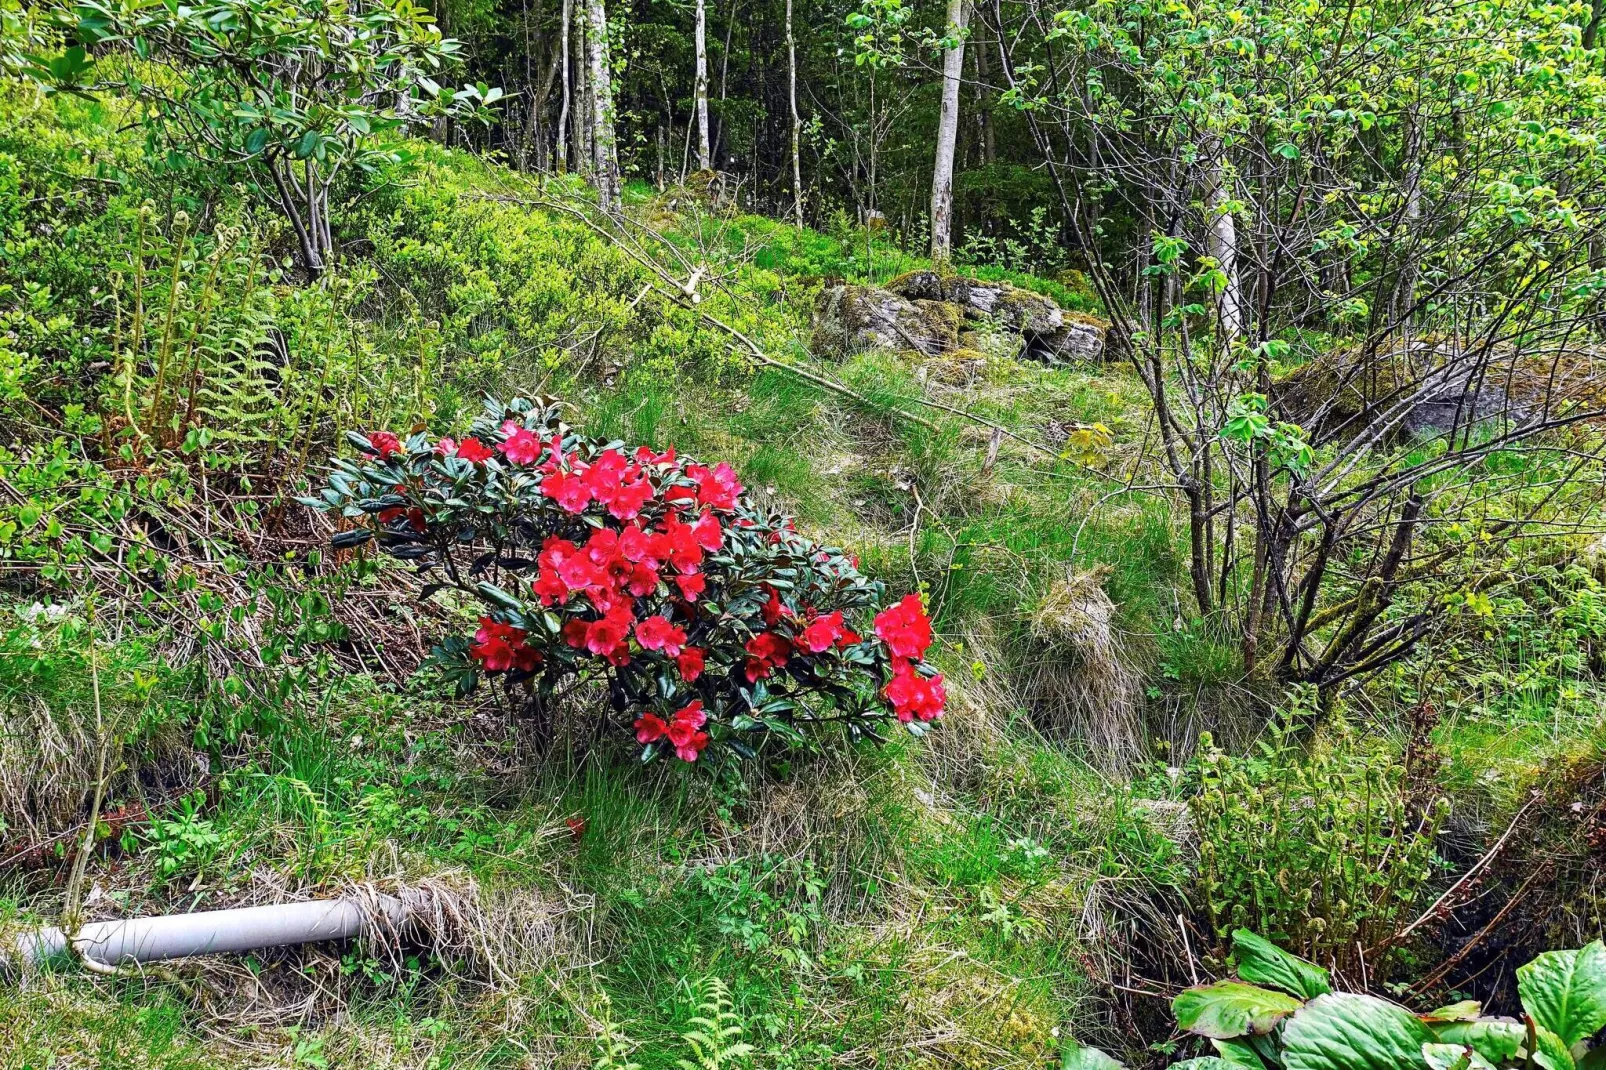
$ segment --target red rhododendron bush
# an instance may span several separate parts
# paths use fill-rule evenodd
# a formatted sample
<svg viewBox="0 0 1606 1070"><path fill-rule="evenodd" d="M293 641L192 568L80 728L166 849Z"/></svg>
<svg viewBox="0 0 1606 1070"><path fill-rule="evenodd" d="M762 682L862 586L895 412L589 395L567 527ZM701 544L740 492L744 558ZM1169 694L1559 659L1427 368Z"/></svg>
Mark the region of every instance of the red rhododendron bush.
<svg viewBox="0 0 1606 1070"><path fill-rule="evenodd" d="M665 752L693 762L713 743L750 756L766 738L797 744L808 726L839 722L857 737L896 719L916 731L943 713L943 678L923 660L933 633L916 594L887 605L883 585L860 574L848 554L798 535L790 518L755 508L732 468L583 436L561 422L555 402L494 402L462 439L376 432L348 436L364 456L358 461L336 460L323 496L302 501L360 524L334 536L335 547L352 547L373 540L382 551L432 574L426 597L448 586L469 594L485 607L474 634L442 642L435 656L453 669L464 694L486 675L524 688L542 710L583 680L606 687L609 722L633 732L649 759Z"/></svg>

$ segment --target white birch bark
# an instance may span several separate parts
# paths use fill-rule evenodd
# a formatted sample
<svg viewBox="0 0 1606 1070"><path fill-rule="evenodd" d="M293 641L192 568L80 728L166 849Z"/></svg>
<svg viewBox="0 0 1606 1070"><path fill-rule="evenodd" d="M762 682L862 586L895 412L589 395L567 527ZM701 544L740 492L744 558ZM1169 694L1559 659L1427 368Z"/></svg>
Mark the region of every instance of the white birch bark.
<svg viewBox="0 0 1606 1070"><path fill-rule="evenodd" d="M1243 297L1237 262L1238 245L1235 218L1227 208L1232 196L1226 185L1226 175L1220 143L1212 139L1206 154L1206 179L1205 202L1207 229L1207 251L1216 261L1226 280L1218 299L1218 316L1220 340L1223 350L1230 348L1242 335L1244 327Z"/></svg>
<svg viewBox="0 0 1606 1070"><path fill-rule="evenodd" d="M797 104L797 70L796 43L793 28L793 0L786 0L785 15L785 29L788 52L788 83L791 124L791 159L793 183L795 226L800 229L804 227L803 195L801 182L800 143L802 125Z"/></svg>
<svg viewBox="0 0 1606 1070"><path fill-rule="evenodd" d="M945 54L940 118L938 127L931 202L931 256L934 262L946 262L951 257L951 228L953 169L958 130L960 89L963 69L963 36L968 14L967 0L949 0L947 32L958 40L957 44Z"/></svg>
<svg viewBox="0 0 1606 1070"><path fill-rule="evenodd" d="M608 213L616 212L620 206L620 183L614 125L614 110L609 59L607 16L603 0L587 0L588 16L587 41L589 57L592 106L592 141L594 178L601 208Z"/></svg>
<svg viewBox="0 0 1606 1070"><path fill-rule="evenodd" d="M561 100L557 125L555 155L555 169L560 172L566 171L569 165L568 152L569 139L568 132L571 107L572 87L570 46L573 17L571 8L572 0L563 0L562 8L561 53L560 65L562 73Z"/></svg>
<svg viewBox="0 0 1606 1070"><path fill-rule="evenodd" d="M708 81L706 34L706 0L697 0L695 11L695 104L698 135L698 170L708 170L712 168L708 108Z"/></svg>

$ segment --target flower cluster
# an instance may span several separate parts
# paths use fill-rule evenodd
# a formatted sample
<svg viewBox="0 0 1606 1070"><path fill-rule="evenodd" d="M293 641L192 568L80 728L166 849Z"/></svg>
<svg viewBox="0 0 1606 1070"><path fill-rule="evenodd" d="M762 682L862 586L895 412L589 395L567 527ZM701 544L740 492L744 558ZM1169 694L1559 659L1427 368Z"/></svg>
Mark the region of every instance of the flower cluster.
<svg viewBox="0 0 1606 1070"><path fill-rule="evenodd" d="M918 595L884 608L881 585L860 574L852 558L799 535L790 519L755 508L732 467L584 437L562 423L557 403L495 403L462 439L377 432L349 437L364 459L336 462L326 490L305 504L366 522L334 536L337 548L375 540L381 550L443 578L426 590L454 588L487 607L472 638L445 640L436 652L464 692L489 675L529 689L532 702L549 700L563 679L594 680L646 750L694 762L711 741L748 755L769 740L799 742L799 728L817 721L844 722L851 733L875 735L874 723L896 720L917 728L941 715L945 698L942 678L923 661L933 633ZM874 618L867 638L851 622Z"/></svg>

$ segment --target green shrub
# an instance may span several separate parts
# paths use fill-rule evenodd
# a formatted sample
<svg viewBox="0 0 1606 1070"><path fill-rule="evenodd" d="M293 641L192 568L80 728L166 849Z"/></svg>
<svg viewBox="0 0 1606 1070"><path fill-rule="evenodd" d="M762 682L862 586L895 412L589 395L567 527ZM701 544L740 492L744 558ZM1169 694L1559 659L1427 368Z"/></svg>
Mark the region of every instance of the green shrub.
<svg viewBox="0 0 1606 1070"><path fill-rule="evenodd" d="M365 523L333 536L337 550L376 541L381 551L440 577L425 594L451 587L486 607L473 641L450 639L436 653L465 694L484 675L528 689L531 711L548 724L560 697L588 680L604 687L613 711L631 716L646 759L668 751L690 762L713 740L749 757L763 740L800 745L804 730L833 722L872 738L891 716L916 731L943 712L943 678L923 660L933 634L917 594L882 609L884 587L862 575L846 552L801 537L790 518L761 510L748 499L729 464L710 467L644 446L627 454L622 443L578 435L559 419L560 404L516 399L506 406L492 400L463 442L387 432L351 436L365 462L337 461L322 496L299 499L307 506Z"/></svg>

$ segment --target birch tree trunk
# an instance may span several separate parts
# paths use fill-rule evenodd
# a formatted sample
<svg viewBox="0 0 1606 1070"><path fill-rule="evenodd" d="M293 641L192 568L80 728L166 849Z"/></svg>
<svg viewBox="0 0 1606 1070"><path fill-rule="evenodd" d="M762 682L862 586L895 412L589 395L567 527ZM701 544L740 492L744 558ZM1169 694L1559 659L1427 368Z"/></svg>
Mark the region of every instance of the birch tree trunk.
<svg viewBox="0 0 1606 1070"><path fill-rule="evenodd" d="M698 134L698 168L705 171L712 168L708 110L708 79L706 37L706 0L697 0L695 11L695 103Z"/></svg>
<svg viewBox="0 0 1606 1070"><path fill-rule="evenodd" d="M788 53L788 86L791 123L791 160L793 184L793 207L796 227L801 230L804 226L803 195L801 181L800 151L801 121L797 104L797 70L796 43L793 28L793 0L786 0L785 13L785 30Z"/></svg>
<svg viewBox="0 0 1606 1070"><path fill-rule="evenodd" d="M555 169L560 172L567 171L569 164L569 127L572 95L571 32L573 19L572 0L562 0L561 58L560 64L562 75L560 110L556 126Z"/></svg>
<svg viewBox="0 0 1606 1070"><path fill-rule="evenodd" d="M590 69L590 92L592 99L592 141L594 178L601 209L611 214L620 208L620 182L614 126L614 110L609 59L607 18L603 0L587 0L589 23L587 35Z"/></svg>
<svg viewBox="0 0 1606 1070"><path fill-rule="evenodd" d="M934 262L946 262L951 256L951 225L954 158L958 131L959 101L964 59L963 40L968 11L966 0L949 0L947 33L958 41L944 56L943 83L931 199L931 257Z"/></svg>
<svg viewBox="0 0 1606 1070"><path fill-rule="evenodd" d="M1215 259L1226 280L1218 299L1218 316L1220 327L1220 343L1224 351L1232 346L1244 332L1244 303L1237 261L1238 244L1235 218L1227 208L1232 196L1227 188L1222 146L1213 139L1206 147L1206 182L1205 199L1208 254Z"/></svg>

